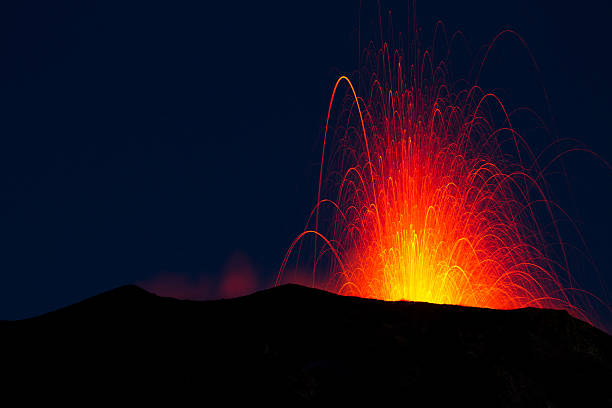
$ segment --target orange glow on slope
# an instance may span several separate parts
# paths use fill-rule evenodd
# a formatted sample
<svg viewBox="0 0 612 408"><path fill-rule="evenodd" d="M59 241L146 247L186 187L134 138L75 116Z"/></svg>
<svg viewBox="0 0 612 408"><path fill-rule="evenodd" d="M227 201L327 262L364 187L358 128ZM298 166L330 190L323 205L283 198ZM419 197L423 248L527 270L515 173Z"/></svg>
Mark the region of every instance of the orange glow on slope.
<svg viewBox="0 0 612 408"><path fill-rule="evenodd" d="M366 50L367 65L360 78L371 78L365 97L358 95L355 85L344 75L334 85L328 112L321 161L318 201L305 230L290 246L277 279L279 284L291 254L298 245L298 258L304 238L311 235L315 240L313 284L337 293L388 300L407 300L505 309L531 306L564 309L590 322L584 311L575 306L573 282L563 263L548 255L548 238L537 219L544 213L556 232L551 202L547 199L541 173L534 155L511 123L511 117L498 96L486 92L477 85L456 89L444 80L448 75L445 62L435 65L428 50L403 72L404 59L400 51L391 53L385 43L380 50ZM337 192L333 198L321 198L330 187ZM339 121L333 130L329 123L334 111ZM347 90L343 97L339 95L342 88Z"/></svg>

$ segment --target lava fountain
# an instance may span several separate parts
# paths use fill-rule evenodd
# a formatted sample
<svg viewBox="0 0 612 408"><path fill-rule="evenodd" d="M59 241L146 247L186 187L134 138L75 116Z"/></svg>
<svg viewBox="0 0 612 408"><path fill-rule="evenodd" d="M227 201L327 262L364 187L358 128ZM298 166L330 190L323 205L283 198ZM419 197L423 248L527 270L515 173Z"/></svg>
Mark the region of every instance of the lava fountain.
<svg viewBox="0 0 612 408"><path fill-rule="evenodd" d="M338 79L331 94L323 141L317 202L305 229L291 245L283 262L276 283L280 283L292 253L304 253L304 239L314 237L312 284L337 293L387 300L404 300L505 309L523 307L562 308L585 320L591 321L575 300L576 289L562 250L560 256L550 256L550 239L562 242L555 226L554 205L548 197L542 169L535 154L513 124L513 112L508 111L499 96L480 87L477 81L450 81L449 62L444 58L435 63L432 49L419 52L414 40L408 56L401 50L392 50L387 43L377 48L371 44L363 53L358 86L346 75ZM517 36L512 31L499 34ZM485 63L486 54L477 67ZM540 221L544 216L547 228Z"/></svg>

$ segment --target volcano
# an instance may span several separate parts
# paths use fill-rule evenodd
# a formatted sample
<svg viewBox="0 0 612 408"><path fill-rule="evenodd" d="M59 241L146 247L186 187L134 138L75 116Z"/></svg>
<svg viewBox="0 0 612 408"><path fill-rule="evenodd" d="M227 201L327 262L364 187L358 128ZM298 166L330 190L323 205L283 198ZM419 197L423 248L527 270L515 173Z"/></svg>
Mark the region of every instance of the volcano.
<svg viewBox="0 0 612 408"><path fill-rule="evenodd" d="M612 404L612 337L563 311L531 308L500 310L400 301L393 302L342 296L297 285L285 285L238 298L199 302L160 297L135 286L123 286L37 318L0 322L3 351L3 371L10 376L5 389L45 389L62 398L79 393L93 398L120 395L156 399L162 395L177 399L244 401L367 403L395 402L410 405L564 406L603 406Z"/></svg>

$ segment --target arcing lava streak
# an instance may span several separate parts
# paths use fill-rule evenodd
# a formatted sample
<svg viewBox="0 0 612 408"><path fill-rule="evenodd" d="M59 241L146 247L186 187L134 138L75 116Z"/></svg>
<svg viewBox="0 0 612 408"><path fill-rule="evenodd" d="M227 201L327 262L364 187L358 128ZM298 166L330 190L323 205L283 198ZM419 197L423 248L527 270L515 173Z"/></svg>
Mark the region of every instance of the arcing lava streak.
<svg viewBox="0 0 612 408"><path fill-rule="evenodd" d="M527 306L565 309L588 322L589 317L575 300L576 290L565 260L558 261L548 254L550 236L545 233L539 221L543 214L555 225L551 202L547 197L536 158L526 142L512 125L512 114L507 111L500 98L476 85L458 87L450 83L447 60L434 65L432 51L425 52L408 65L401 51L391 52L385 43L382 48L366 50L364 67L360 77L369 80L365 96L360 96L348 76L341 76L335 84L330 101L323 142L317 202L308 224L314 219L314 227L308 227L296 238L286 255L276 281L280 283L290 255L306 236L314 235L320 246L315 245L313 283L338 293L389 300L408 300L507 309ZM338 121L332 133L330 119L336 110ZM323 198L322 193L335 190L335 198ZM347 89L344 97L339 97L341 89Z"/></svg>

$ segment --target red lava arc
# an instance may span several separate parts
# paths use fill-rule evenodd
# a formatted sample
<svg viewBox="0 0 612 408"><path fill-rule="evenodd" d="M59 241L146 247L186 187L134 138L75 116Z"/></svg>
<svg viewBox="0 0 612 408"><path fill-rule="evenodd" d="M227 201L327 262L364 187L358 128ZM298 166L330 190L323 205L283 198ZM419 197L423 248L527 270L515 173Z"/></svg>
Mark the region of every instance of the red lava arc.
<svg viewBox="0 0 612 408"><path fill-rule="evenodd" d="M410 58L409 64L401 50L392 51L386 43L381 49L368 48L364 55L360 81L369 81L362 96L348 76L339 77L333 89L326 124L320 172L318 200L305 231L293 242L282 264L277 283L281 280L292 252L299 252L305 237L315 237L312 283L337 293L388 300L405 300L506 309L530 306L565 309L585 320L590 321L583 310L576 306L572 279L565 264L546 253L548 236L539 221L543 214L554 227L554 217L535 155L512 123L512 117L498 96L481 88L476 81L471 85L458 86L447 81L449 74L447 61L434 62L431 49ZM330 122L337 117L335 128ZM329 198L322 194L333 191Z"/></svg>

